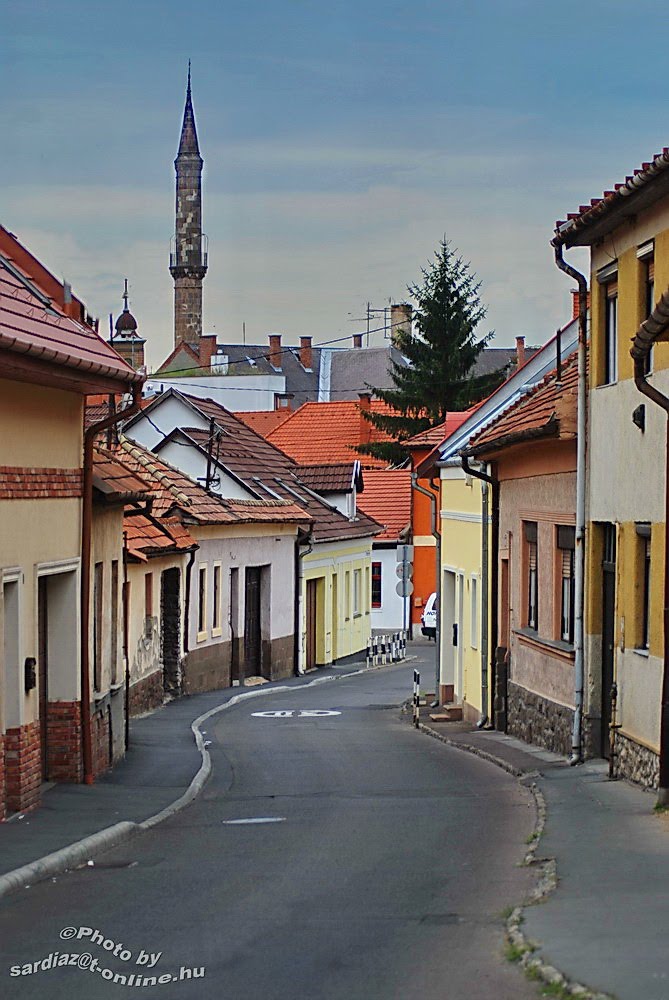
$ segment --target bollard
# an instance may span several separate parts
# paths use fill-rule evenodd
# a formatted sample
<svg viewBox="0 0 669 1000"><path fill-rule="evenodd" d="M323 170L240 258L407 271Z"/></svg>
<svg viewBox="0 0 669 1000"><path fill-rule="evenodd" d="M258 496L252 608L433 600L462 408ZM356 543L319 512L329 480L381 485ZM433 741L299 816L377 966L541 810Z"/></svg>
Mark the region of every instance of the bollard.
<svg viewBox="0 0 669 1000"><path fill-rule="evenodd" d="M420 673L414 669L413 676L414 680L413 685L413 723L416 728L418 728L420 723L420 707L419 703L420 691Z"/></svg>

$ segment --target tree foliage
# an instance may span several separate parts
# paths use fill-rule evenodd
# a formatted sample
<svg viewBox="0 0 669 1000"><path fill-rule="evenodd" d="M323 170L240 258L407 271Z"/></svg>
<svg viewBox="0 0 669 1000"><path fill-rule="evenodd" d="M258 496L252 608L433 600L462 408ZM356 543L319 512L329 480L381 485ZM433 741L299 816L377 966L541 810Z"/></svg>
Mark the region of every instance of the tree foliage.
<svg viewBox="0 0 669 1000"><path fill-rule="evenodd" d="M358 447L357 451L397 464L405 460L409 453L402 442L444 421L448 412L465 410L486 396L504 380L504 368L486 375L474 375L473 370L477 360L492 336L493 331L478 339L475 332L487 313L479 297L481 285L467 263L444 238L428 267L421 269L423 282L408 287L408 291L415 304L413 329L394 331L394 342L409 363L408 368L391 361L392 389L369 387L377 398L385 402L396 411L393 415L370 410L362 411L364 418L394 438L392 442L372 442Z"/></svg>

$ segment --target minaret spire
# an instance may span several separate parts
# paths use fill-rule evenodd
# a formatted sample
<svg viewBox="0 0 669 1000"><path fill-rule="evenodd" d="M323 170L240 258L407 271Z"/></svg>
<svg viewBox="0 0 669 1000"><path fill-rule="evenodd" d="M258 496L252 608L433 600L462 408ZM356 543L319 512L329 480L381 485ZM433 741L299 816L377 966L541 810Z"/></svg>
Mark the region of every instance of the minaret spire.
<svg viewBox="0 0 669 1000"><path fill-rule="evenodd" d="M201 177L203 162L199 149L191 91L191 67L189 59L185 107L178 152L175 162L176 180L176 225L170 253L170 271L174 279L175 291L174 335L175 346L184 341L198 352L202 333L202 282L207 270L207 239L202 230Z"/></svg>

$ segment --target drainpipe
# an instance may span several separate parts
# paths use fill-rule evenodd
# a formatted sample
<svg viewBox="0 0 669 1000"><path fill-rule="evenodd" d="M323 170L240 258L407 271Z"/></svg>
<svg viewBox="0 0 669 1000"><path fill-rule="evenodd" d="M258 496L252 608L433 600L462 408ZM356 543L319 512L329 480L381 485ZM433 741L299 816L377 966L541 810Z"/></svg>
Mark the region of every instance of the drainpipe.
<svg viewBox="0 0 669 1000"><path fill-rule="evenodd" d="M634 378L637 389L664 410L668 416L666 435L665 480L665 526L663 628L664 632L661 705L658 806L669 806L669 399L648 382L644 371L647 357L654 342L669 329L669 289L664 294L650 316L641 325L634 338L631 353L634 360Z"/></svg>
<svg viewBox="0 0 669 1000"><path fill-rule="evenodd" d="M123 619L123 652L125 687L124 697L125 719L124 735L125 739L125 751L129 749L129 722L130 700L129 696L130 678L129 647L129 623L128 618L129 614L128 551L128 536L125 530L123 536L123 580L122 597Z"/></svg>
<svg viewBox="0 0 669 1000"><path fill-rule="evenodd" d="M435 574L435 589L437 605L437 612L435 618L436 627L435 638L435 701L432 707L437 707L440 701L441 635L441 589L440 585L441 579L441 536L437 528L437 498L434 492L425 488L418 483L418 475L412 471L411 476L412 487L430 500L431 508L431 533L435 539L436 552L435 557L436 561Z"/></svg>
<svg viewBox="0 0 669 1000"><path fill-rule="evenodd" d="M563 247L558 243L554 247L556 266L578 283L579 290L578 301L578 319L579 323L578 346L577 439L575 557L575 607L574 630L575 663L574 696L575 707L572 734L572 751L569 761L572 766L583 760L583 737L582 730L584 698L584 584L585 558L585 494L586 462L587 350L587 279L563 259Z"/></svg>
<svg viewBox="0 0 669 1000"><path fill-rule="evenodd" d="M183 644L184 650L184 657L189 651L190 605L191 583L192 569L195 558L195 550L193 549L190 553L186 568L185 590L184 613L184 640Z"/></svg>
<svg viewBox="0 0 669 1000"><path fill-rule="evenodd" d="M489 722L488 706L489 702L488 667L489 645L489 588L488 584L490 571L489 566L489 543L490 539L489 522L489 494L488 485L481 480L482 508L482 533L481 542L482 548L481 571L481 694L482 715L477 724L477 729L483 729Z"/></svg>
<svg viewBox="0 0 669 1000"><path fill-rule="evenodd" d="M487 662L482 665L482 698L486 695L482 705L483 718L478 722L478 728L482 728L487 722L487 712L490 686L494 695L497 677L496 662L496 653L498 641L498 605L499 549L499 482L497 478L470 465L468 456L461 454L462 467L464 472L478 479L491 488L492 500L492 518L490 548L488 548L488 524L489 508L486 488L486 501L483 508L482 526L484 550L488 554L487 567L490 580L490 631L489 635L490 667L489 672ZM482 592L488 594L488 578L484 576L482 567ZM494 711L492 715L494 722Z"/></svg>
<svg viewBox="0 0 669 1000"><path fill-rule="evenodd" d="M299 530L295 544L295 623L294 627L295 637L295 655L296 672L298 676L304 676L306 672L304 668L301 635L301 629L303 610L302 584L303 578L303 558L313 551L313 540L310 533L306 538L300 539ZM305 544L306 548L302 551L301 546Z"/></svg>
<svg viewBox="0 0 669 1000"><path fill-rule="evenodd" d="M80 675L81 691L81 733L84 783L89 785L93 782L90 698L90 671L89 648L90 613L90 574L92 543L93 462L93 451L95 439L101 432L138 412L140 408L142 383L135 383L132 387L133 401L129 406L92 425L84 431L81 548L81 591L80 595L81 615Z"/></svg>

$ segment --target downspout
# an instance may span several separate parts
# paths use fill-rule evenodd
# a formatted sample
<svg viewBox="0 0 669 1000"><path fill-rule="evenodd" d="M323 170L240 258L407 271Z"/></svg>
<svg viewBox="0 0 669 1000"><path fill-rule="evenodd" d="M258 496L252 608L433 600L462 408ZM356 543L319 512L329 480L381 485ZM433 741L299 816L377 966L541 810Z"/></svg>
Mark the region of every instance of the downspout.
<svg viewBox="0 0 669 1000"><path fill-rule="evenodd" d="M195 549L192 549L186 567L185 592L184 609L184 640L183 644L184 656L189 652L189 637L190 615L190 602L191 584L192 568L194 564L195 556Z"/></svg>
<svg viewBox="0 0 669 1000"><path fill-rule="evenodd" d="M481 699L482 713L477 726L478 730L483 728L489 723L489 696L488 673L489 639L489 581L490 569L489 544L490 540L489 519L489 495L488 484L482 481L481 485L482 503L482 521L481 544L482 548L481 571L482 580L481 585Z"/></svg>
<svg viewBox="0 0 669 1000"><path fill-rule="evenodd" d="M490 579L490 610L489 657L490 669L482 667L482 699L484 692L486 700L482 704L483 717L477 727L482 728L486 723L487 719L489 692L490 687L494 696L497 677L496 662L496 653L498 642L498 625L499 611L498 606L499 554L499 482L497 478L471 466L467 455L461 454L462 467L464 472L480 480L491 488L492 500L492 517L490 550L487 543L488 531L487 518L489 514L489 504L485 502L483 510L487 516L482 518L482 528L485 550L488 554L488 572ZM482 581L482 592L487 595L489 581L485 577ZM494 710L491 715L494 721Z"/></svg>
<svg viewBox="0 0 669 1000"><path fill-rule="evenodd" d="M122 597L123 619L123 653L125 686L124 699L125 721L125 750L129 749L129 722L130 700L129 694L130 680L129 645L129 604L128 562L127 531L123 532L123 580Z"/></svg>
<svg viewBox="0 0 669 1000"><path fill-rule="evenodd" d="M92 765L92 741L91 737L89 633L90 625L90 575L92 540L93 464L93 449L97 434L140 411L142 383L135 383L132 387L133 402L122 411L113 413L105 419L94 424L84 431L82 502L81 566L81 590L80 594L81 618L80 673L81 695L81 731L83 774L84 784L92 784L94 780Z"/></svg>
<svg viewBox="0 0 669 1000"><path fill-rule="evenodd" d="M435 654L435 702L434 707L438 706L440 700L441 636L440 622L442 609L441 604L441 536L437 528L437 498L434 492L425 488L418 483L418 474L412 471L411 476L412 487L430 500L431 508L431 533L435 539L436 552L435 557L436 561L435 572L435 591L437 604L435 642L436 647Z"/></svg>
<svg viewBox="0 0 669 1000"><path fill-rule="evenodd" d="M665 519L663 637L663 665L661 703L658 806L669 806L669 399L654 386L648 383L644 369L647 357L654 342L669 329L669 289L663 296L649 317L641 325L635 336L631 353L634 360L634 378L637 389L666 412L668 417L665 453Z"/></svg>
<svg viewBox="0 0 669 1000"><path fill-rule="evenodd" d="M294 643L296 671L298 676L303 676L306 672L304 668L301 635L301 627L304 601L302 596L303 562L304 557L311 553L313 549L313 540L310 533L305 539L300 540L299 529L295 545L295 619L294 628L295 636ZM301 552L301 546L306 542L306 548Z"/></svg>
<svg viewBox="0 0 669 1000"><path fill-rule="evenodd" d="M555 259L557 267L578 283L579 301L577 423L576 509L574 586L575 592L574 641L575 660L574 697L575 706L572 735L572 751L569 761L571 765L579 764L583 758L584 659L584 584L585 560L585 512L586 449L587 361L587 281L584 275L564 261L562 244L554 244Z"/></svg>

